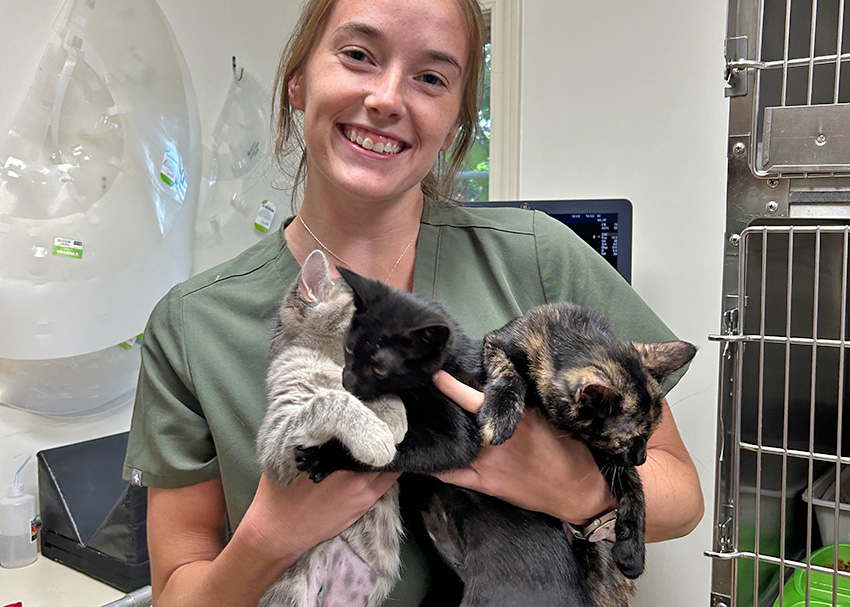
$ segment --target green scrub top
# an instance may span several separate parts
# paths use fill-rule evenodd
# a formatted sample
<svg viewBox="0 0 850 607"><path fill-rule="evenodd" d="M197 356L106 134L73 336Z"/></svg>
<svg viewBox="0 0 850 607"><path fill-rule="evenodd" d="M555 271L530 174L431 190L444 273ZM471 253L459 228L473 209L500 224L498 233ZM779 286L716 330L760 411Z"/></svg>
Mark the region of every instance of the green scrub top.
<svg viewBox="0 0 850 607"><path fill-rule="evenodd" d="M266 409L265 381L270 336L280 300L301 269L286 245L283 228L237 256L176 286L155 306L144 334L141 369L123 476L140 485L168 488L186 486L221 477L231 526L236 528L252 500L259 481L260 469L255 451L255 438ZM465 208L425 203L416 252L413 291L441 302L472 337L479 338L539 303L570 301L592 308L606 317L619 337L652 343L676 338L611 266L565 225L541 212L510 208ZM408 536L403 547L404 573L390 603L402 607L418 606L429 579L428 567L417 538ZM670 388L680 376L676 375L665 387Z"/></svg>

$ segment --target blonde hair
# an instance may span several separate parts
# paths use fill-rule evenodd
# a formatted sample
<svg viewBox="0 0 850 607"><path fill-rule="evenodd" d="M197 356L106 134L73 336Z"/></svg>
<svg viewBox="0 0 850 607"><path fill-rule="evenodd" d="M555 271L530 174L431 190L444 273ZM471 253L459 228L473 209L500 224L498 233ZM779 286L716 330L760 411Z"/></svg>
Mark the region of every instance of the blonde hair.
<svg viewBox="0 0 850 607"><path fill-rule="evenodd" d="M302 8L299 20L282 54L275 78L273 104L275 109L274 124L275 135L274 152L278 164L286 171L286 157L291 153L300 152L300 160L294 175L293 201L306 175L307 157L301 124L291 104L288 85L292 78L303 70L309 56L322 33L325 24L338 0L307 0ZM460 127L453 143L448 152L441 152L434 167L421 182L423 193L429 199L440 201L451 201L457 176L469 152L474 144L478 126L478 113L480 102L480 91L485 63L484 50L486 35L483 16L477 0L456 0L465 17L468 34L468 57L458 120Z"/></svg>

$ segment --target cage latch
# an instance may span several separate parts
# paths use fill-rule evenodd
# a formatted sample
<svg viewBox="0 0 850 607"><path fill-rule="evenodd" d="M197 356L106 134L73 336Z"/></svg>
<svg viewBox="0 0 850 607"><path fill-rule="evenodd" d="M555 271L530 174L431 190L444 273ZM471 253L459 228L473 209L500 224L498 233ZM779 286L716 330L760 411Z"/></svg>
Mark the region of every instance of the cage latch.
<svg viewBox="0 0 850 607"><path fill-rule="evenodd" d="M748 94L748 84L747 69L760 69L764 67L763 62L747 59L747 45L748 41L746 36L726 38L725 45L725 58L726 62L724 76L727 86L725 93L725 97L742 96Z"/></svg>
<svg viewBox="0 0 850 607"><path fill-rule="evenodd" d="M724 358L728 359L731 354L730 344L739 341L744 341L745 337L738 334L739 322L739 310L737 307L727 310L723 315L723 333L719 335L712 334L707 337L711 341L724 342Z"/></svg>

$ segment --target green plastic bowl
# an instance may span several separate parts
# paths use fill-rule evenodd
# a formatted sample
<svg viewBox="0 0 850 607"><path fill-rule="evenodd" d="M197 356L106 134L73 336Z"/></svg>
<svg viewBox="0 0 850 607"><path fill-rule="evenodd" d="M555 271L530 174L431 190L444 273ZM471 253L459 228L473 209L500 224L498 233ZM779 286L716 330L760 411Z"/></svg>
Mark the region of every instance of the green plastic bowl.
<svg viewBox="0 0 850 607"><path fill-rule="evenodd" d="M811 571L809 584L811 607L832 607L833 585L834 575L826 573ZM785 585L784 598L784 605L780 606L778 597L773 607L805 607L806 585L806 570L797 569ZM850 607L850 579L839 577L837 584L837 598L836 607ZM811 557L811 564L821 566L825 566L833 562L834 554L833 544L814 551ZM838 558L850 564L850 544L838 544Z"/></svg>

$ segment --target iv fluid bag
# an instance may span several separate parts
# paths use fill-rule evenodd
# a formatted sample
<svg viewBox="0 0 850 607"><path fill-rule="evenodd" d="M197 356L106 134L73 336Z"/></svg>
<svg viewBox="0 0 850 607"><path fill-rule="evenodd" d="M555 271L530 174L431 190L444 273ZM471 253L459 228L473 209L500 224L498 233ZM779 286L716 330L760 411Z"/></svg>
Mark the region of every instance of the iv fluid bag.
<svg viewBox="0 0 850 607"><path fill-rule="evenodd" d="M140 366L141 335L106 349L82 355L56 359L26 360L0 359L0 402L30 412L57 418L81 418L101 413L129 403L133 399Z"/></svg>
<svg viewBox="0 0 850 607"><path fill-rule="evenodd" d="M266 178L273 172L272 159L269 153L269 112L270 102L259 83L244 69L236 70L234 57L234 76L212 134L212 148L209 152L209 175L206 188L201 191L195 225L195 243L192 275L233 257L278 228L284 213L278 201L278 192L268 185Z"/></svg>
<svg viewBox="0 0 850 607"><path fill-rule="evenodd" d="M68 0L55 24L56 35L46 50L26 98L12 126L0 125L0 354L0 379L14 367L22 375L23 360L63 361L62 366L75 365L67 357L110 357L109 352L129 336L141 333L152 307L170 287L190 275L193 221L200 176L201 154L197 106L184 59L155 0Z"/></svg>

